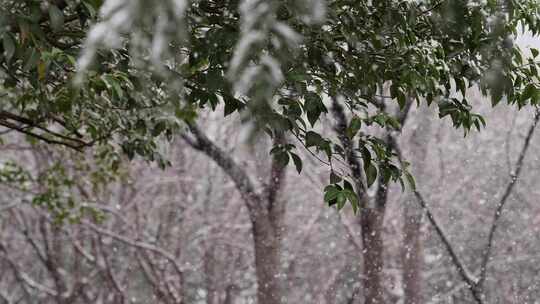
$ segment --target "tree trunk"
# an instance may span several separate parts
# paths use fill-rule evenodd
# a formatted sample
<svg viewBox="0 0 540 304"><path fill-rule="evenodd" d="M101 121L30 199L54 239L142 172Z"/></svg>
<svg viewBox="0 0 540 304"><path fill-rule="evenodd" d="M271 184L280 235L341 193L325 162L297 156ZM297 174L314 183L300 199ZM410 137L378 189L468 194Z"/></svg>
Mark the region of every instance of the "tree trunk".
<svg viewBox="0 0 540 304"><path fill-rule="evenodd" d="M421 267L423 259L423 254L421 236L421 228L422 224L423 210L417 206L414 195L411 195L404 204L404 218L402 256L403 270L403 280L405 304L417 304L422 303L422 284ZM421 181L424 176L424 167L422 164L426 159L428 151L428 145L426 139L431 137L431 121L432 111L426 107L420 107L417 111L416 119L417 123L411 137L409 144L412 157L417 165L413 166L413 173L415 177Z"/></svg>
<svg viewBox="0 0 540 304"><path fill-rule="evenodd" d="M216 272L216 266L214 245L207 242L205 250L203 263L204 267L205 277L205 287L207 292L206 299L206 304L216 304L216 286L215 282Z"/></svg>
<svg viewBox="0 0 540 304"><path fill-rule="evenodd" d="M213 142L195 125L189 125L191 132L195 139L184 137L185 141L194 148L203 152L215 161L233 181L247 207L252 227L252 234L254 243L255 266L257 285L257 304L280 304L282 295L280 285L280 229L285 210L285 202L278 199L278 193L282 186L285 175L285 169L274 158L271 164L270 179L262 192L257 192L251 179L244 169L240 166L224 151ZM274 140L278 144L285 142L284 134L276 134Z"/></svg>
<svg viewBox="0 0 540 304"><path fill-rule="evenodd" d="M382 272L383 268L383 246L382 231L384 216L384 209L374 208L366 208L361 211L360 223L362 230L362 238L364 249L362 252L363 257L364 271L363 285L364 289L365 304L384 304L383 276Z"/></svg>
<svg viewBox="0 0 540 304"><path fill-rule="evenodd" d="M237 296L239 289L237 285L233 284L226 286L225 293L226 295L223 304L233 304L235 303L235 299Z"/></svg>
<svg viewBox="0 0 540 304"><path fill-rule="evenodd" d="M259 217L252 224L254 241L255 261L255 265L258 289L257 290L257 304L277 304L281 303L280 272L279 238L267 216L263 218Z"/></svg>
<svg viewBox="0 0 540 304"><path fill-rule="evenodd" d="M383 264L383 245L382 232L387 196L387 185L379 183L377 187L376 196L373 201L367 194L367 188L365 180L362 174L362 166L355 151L355 145L346 134L348 123L342 107L339 103L334 100L332 109L336 122L335 130L345 150L345 158L351 171L356 189L360 202L360 215L358 224L361 226L361 230L363 246L362 254L363 260L363 272L362 281L363 281L365 304L384 304L383 274L382 276ZM403 122L405 116L399 120Z"/></svg>
<svg viewBox="0 0 540 304"><path fill-rule="evenodd" d="M422 285L421 268L423 257L422 251L421 234L422 210L415 205L414 198L412 197L405 203L404 216L404 234L402 252L403 274L403 281L405 304L418 304L422 303Z"/></svg>

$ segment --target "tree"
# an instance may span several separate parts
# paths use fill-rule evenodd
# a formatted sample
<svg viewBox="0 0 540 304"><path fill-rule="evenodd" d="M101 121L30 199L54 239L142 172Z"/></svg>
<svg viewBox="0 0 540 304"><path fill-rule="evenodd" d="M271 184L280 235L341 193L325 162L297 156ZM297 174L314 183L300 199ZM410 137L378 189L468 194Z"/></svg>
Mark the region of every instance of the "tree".
<svg viewBox="0 0 540 304"><path fill-rule="evenodd" d="M234 159L220 148L205 135L197 126L191 125L190 129L194 138L185 137L186 142L195 149L204 153L214 161L232 180L241 196L248 211L250 220L254 245L255 265L257 281L257 303L266 304L281 303L282 294L281 289L280 236L281 226L285 210L285 202L279 199L278 195L285 178L285 170L278 157L274 157L272 162L268 181L260 191L256 188L252 178ZM276 134L277 147L287 144L282 135Z"/></svg>
<svg viewBox="0 0 540 304"><path fill-rule="evenodd" d="M357 132L358 124L396 127L396 120L383 113L372 113L378 102L375 98L382 85L390 85L390 97L403 107L407 95L419 101L437 102L440 116L450 116L456 126L480 128L484 120L472 112L468 100L449 96L456 90L464 94L470 86L479 85L485 94L490 93L495 104L505 97L508 103L522 105L536 102L537 89L534 82L536 63L533 59L524 63L519 48L511 43L520 26L536 34L538 30L537 7L534 1L479 2L473 1L427 1L418 3L405 1L380 1L372 4L333 0L324 5L318 1L285 2L277 1L195 1L164 1L155 6L142 1L57 1L43 3L30 1L4 1L2 18L9 31L3 31L3 50L4 90L10 93L1 116L3 125L41 139L79 149L94 144L121 140L122 148L130 155L139 154L152 159L156 157L154 138L163 133L170 134L195 117L201 106L215 109L216 103L224 103L226 114L239 110L253 114L258 127L289 131L305 145L324 152L328 158L343 157L340 148L327 138L320 138L312 127L327 110L324 98L342 99L347 105L348 114L359 117L350 131L355 139L362 139L364 146L373 151L381 141ZM363 167L395 180L400 178L400 171L392 166L373 169L367 163ZM69 82L75 75L75 58L83 46L84 50L78 66L86 75L76 87ZM375 167L392 158L391 154L382 153L373 159ZM100 62L99 67L91 68L92 58ZM97 18L99 22L90 29L88 23ZM163 16L158 23L154 16ZM54 124L54 130L45 128Z"/></svg>
<svg viewBox="0 0 540 304"><path fill-rule="evenodd" d="M0 114L0 125L39 140L78 150L91 146L102 146L100 157L125 153L130 157L138 155L166 166L167 162L158 151L158 140L180 134L194 137L201 144L196 125L197 115L204 109L215 109L223 103L225 115L238 111L252 124L254 136L264 131L277 143L271 150L276 165L284 166L291 162L301 171L302 161L292 144L281 144L277 136L289 136L328 166L334 175L325 191L324 201L341 209L348 201L355 210L367 206L369 199L363 194L373 185L378 189L377 208L362 210L360 216L368 248L380 243L380 238L370 239L369 226L379 227L384 214L385 188L392 181L414 183L405 163L399 162L388 140L388 134L400 130L403 120L381 109L395 105L402 112L407 109L409 97L420 103L437 104L440 118L448 116L456 127L481 129L485 119L475 113L465 95L470 88L479 87L495 106L501 101L520 107L538 104L537 61L538 51L531 48L532 59L524 59L521 50L511 41L521 27L537 35L540 29L538 6L535 0L443 1L321 1L315 0L293 1L189 1L179 0L155 1L134 0L32 1L4 1L2 5L2 91L6 93ZM318 132L322 115L328 112L329 103L341 103L340 133L337 139ZM235 181L249 202L254 192L243 182ZM373 303L381 302L374 291Z"/></svg>
<svg viewBox="0 0 540 304"><path fill-rule="evenodd" d="M502 195L496 204L496 209L489 230L486 244L481 253L481 259L478 277L472 273L457 253L441 225L431 211L427 203L420 192L416 190L414 191L417 201L426 213L437 234L441 239L461 277L467 286L476 302L480 304L485 303L486 299L485 283L488 271L488 264L491 258L495 234L499 225L499 221L506 204L520 176L525 158L537 125L540 118L540 112L537 110L534 115L533 122L529 128L526 135L515 165L510 174L510 181L507 183ZM397 142L393 139L393 144L398 153L398 157L403 161L403 157Z"/></svg>
<svg viewBox="0 0 540 304"><path fill-rule="evenodd" d="M449 96L456 90L464 94L471 86L480 86L485 94L491 94L493 105L503 99L519 106L537 102L536 65L535 60L524 60L518 47L511 42L520 27L538 33L538 9L534 1L431 1L415 2L391 0L363 3L344 1L276 1L162 1L157 4L144 1L53 1L44 3L29 1L3 1L2 19L6 29L2 34L5 101L1 118L4 126L42 140L78 149L101 143L114 143L130 156L137 154L152 159L158 158L155 141L162 133L171 136L185 127L183 121L192 122L202 107L215 108L218 103L224 103L226 115L237 110L252 114L257 129L288 131L306 147L322 152L329 161L343 157L343 146L317 133L315 126L322 114L328 112L325 99L340 99L346 104L347 115L357 117L348 134L374 154L371 164L363 164L365 174L380 174L384 182L403 179L391 151L381 150L380 138L361 132L362 125L377 125L383 128L398 128L393 115L372 112L378 107L377 95L384 84L389 86L389 98L404 108L407 95L420 102L437 103L440 117L450 116L454 124L467 130L482 127L483 119L473 112L466 98ZM283 161L291 150L275 150ZM74 61L82 47L83 51L77 66ZM79 81L76 87L69 82L76 75Z"/></svg>

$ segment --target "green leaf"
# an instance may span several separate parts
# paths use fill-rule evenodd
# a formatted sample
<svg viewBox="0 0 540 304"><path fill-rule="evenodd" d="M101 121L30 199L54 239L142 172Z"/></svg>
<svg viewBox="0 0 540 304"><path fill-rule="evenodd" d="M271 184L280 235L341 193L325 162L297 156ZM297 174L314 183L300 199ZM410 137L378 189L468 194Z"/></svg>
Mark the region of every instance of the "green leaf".
<svg viewBox="0 0 540 304"><path fill-rule="evenodd" d="M351 119L351 121L346 131L348 137L351 139L357 134L361 127L361 120L359 117L355 116Z"/></svg>
<svg viewBox="0 0 540 304"><path fill-rule="evenodd" d="M37 49L33 48L27 50L25 58L26 62L23 68L24 71L29 71L36 67L38 63L40 58L40 54Z"/></svg>
<svg viewBox="0 0 540 304"><path fill-rule="evenodd" d="M324 201L325 203L329 203L337 198L337 197L340 192L340 190L333 185L329 185L325 187L324 192Z"/></svg>
<svg viewBox="0 0 540 304"><path fill-rule="evenodd" d="M279 167L286 167L288 163L290 158L288 153L281 151L283 152L281 152L274 154L274 158Z"/></svg>
<svg viewBox="0 0 540 304"><path fill-rule="evenodd" d="M375 181L377 176L377 169L372 163L368 164L370 165L364 166L367 182L367 186L370 187L372 186Z"/></svg>
<svg viewBox="0 0 540 304"><path fill-rule="evenodd" d="M404 109L405 106L407 101L405 94L400 90L398 92L397 98L400 109Z"/></svg>
<svg viewBox="0 0 540 304"><path fill-rule="evenodd" d="M207 72L206 83L207 88L210 92L214 92L222 88L224 81L221 70L218 69L214 69Z"/></svg>
<svg viewBox="0 0 540 304"><path fill-rule="evenodd" d="M359 202L358 195L354 192L349 190L345 190L344 193L347 198L351 204L354 214L357 214L359 209Z"/></svg>
<svg viewBox="0 0 540 304"><path fill-rule="evenodd" d="M531 53L534 59L535 58L538 56L539 52L536 48L530 48Z"/></svg>
<svg viewBox="0 0 540 304"><path fill-rule="evenodd" d="M300 157L296 154L291 152L290 155L292 159L296 169L299 174L301 173L302 169L302 161Z"/></svg>
<svg viewBox="0 0 540 304"><path fill-rule="evenodd" d="M456 77L455 79L456 85L459 91L461 91L462 95L465 96L466 90L465 82L463 78L461 77Z"/></svg>
<svg viewBox="0 0 540 304"><path fill-rule="evenodd" d="M119 83L115 78L112 82L113 89L115 94L116 94L117 98L121 99L124 96L123 91Z"/></svg>
<svg viewBox="0 0 540 304"><path fill-rule="evenodd" d="M319 146L323 141L323 139L321 135L313 131L308 131L305 136L305 141L306 147Z"/></svg>
<svg viewBox="0 0 540 304"><path fill-rule="evenodd" d="M370 152L364 144L363 146L361 141L361 146L360 150L363 161L363 163L364 167L369 166L371 163L371 154Z"/></svg>
<svg viewBox="0 0 540 304"><path fill-rule="evenodd" d="M338 210L340 210L344 207L347 200L347 199L346 195L342 192L338 192L336 199L336 206Z"/></svg>
<svg viewBox="0 0 540 304"><path fill-rule="evenodd" d="M537 90L534 84L530 83L532 84L528 84L524 90L523 93L520 98L520 101L526 101L526 100L534 98L534 97L537 93Z"/></svg>
<svg viewBox="0 0 540 304"><path fill-rule="evenodd" d="M219 103L219 99L218 98L215 94L210 93L208 94L207 95L207 102L210 103L211 109L214 111Z"/></svg>
<svg viewBox="0 0 540 304"><path fill-rule="evenodd" d="M339 182L343 179L332 170L330 174L330 183L335 184L339 183Z"/></svg>
<svg viewBox="0 0 540 304"><path fill-rule="evenodd" d="M155 137L159 136L167 127L167 125L165 121L159 121L154 127L152 131L152 135Z"/></svg>
<svg viewBox="0 0 540 304"><path fill-rule="evenodd" d="M38 74L39 79L42 80L45 78L47 70L47 66L45 62L41 61L40 61L37 68Z"/></svg>
<svg viewBox="0 0 540 304"><path fill-rule="evenodd" d="M344 183L344 189L354 192L354 189L352 185L349 181L345 180L343 181Z"/></svg>
<svg viewBox="0 0 540 304"><path fill-rule="evenodd" d="M102 4L103 0L92 0L88 1L82 1L82 2L89 13L89 14L91 17L95 17L97 15L97 11L101 4Z"/></svg>
<svg viewBox="0 0 540 304"><path fill-rule="evenodd" d="M332 150L331 146L329 142L323 140L319 146L321 150L323 150L328 158L329 161L331 161L332 155Z"/></svg>
<svg viewBox="0 0 540 304"><path fill-rule="evenodd" d="M49 16L51 24L51 28L52 28L54 32L58 32L62 30L64 25L64 15L62 11L55 5L49 5Z"/></svg>
<svg viewBox="0 0 540 304"><path fill-rule="evenodd" d="M239 101L235 98L229 95L225 95L223 96L225 105L224 110L224 116L227 116L238 110L238 111L242 109L244 105Z"/></svg>
<svg viewBox="0 0 540 304"><path fill-rule="evenodd" d="M9 62L13 57L15 53L16 49L15 43L13 39L10 34L5 33L3 36L3 41L4 55L6 59L7 62Z"/></svg>
<svg viewBox="0 0 540 304"><path fill-rule="evenodd" d="M491 92L491 102L493 107L497 105L502 99L504 91L502 91L504 90L500 87L496 88L493 88Z"/></svg>
<svg viewBox="0 0 540 304"><path fill-rule="evenodd" d="M409 187L414 191L416 190L416 185L415 180L411 173L407 171L404 171L404 174L408 183Z"/></svg>
<svg viewBox="0 0 540 304"><path fill-rule="evenodd" d="M319 95L313 92L308 92L305 96L305 102L304 109L307 115L308 120L313 127L317 121L322 113L327 113L327 110L322 101Z"/></svg>

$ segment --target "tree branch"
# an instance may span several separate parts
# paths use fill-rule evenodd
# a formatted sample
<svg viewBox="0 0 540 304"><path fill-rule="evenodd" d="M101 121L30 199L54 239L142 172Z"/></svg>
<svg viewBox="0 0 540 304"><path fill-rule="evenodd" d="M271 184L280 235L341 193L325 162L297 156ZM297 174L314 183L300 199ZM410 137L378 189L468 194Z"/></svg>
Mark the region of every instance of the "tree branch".
<svg viewBox="0 0 540 304"><path fill-rule="evenodd" d="M270 172L270 177L268 182L264 190L265 196L269 204L267 204L269 213L272 218L271 222L275 225L274 227L275 231L280 231L281 222L283 218L283 214L285 213L285 202L278 200L278 192L283 186L285 177L286 169L283 165L279 163L275 157L272 157L271 167ZM274 141L274 145L282 145L286 144L285 136L282 132L278 132L280 133L275 134Z"/></svg>
<svg viewBox="0 0 540 304"><path fill-rule="evenodd" d="M0 120L0 125L35 138L41 141L45 142L49 144L53 144L62 145L80 152L82 147L69 143L70 142L60 141L56 140L45 137L42 135L29 131L25 127L21 127L8 121Z"/></svg>
<svg viewBox="0 0 540 304"><path fill-rule="evenodd" d="M493 245L494 236L498 227L498 223L507 200L518 180L523 166L523 162L527 152L537 124L540 118L540 110L537 109L535 113L533 122L528 131L522 148L515 166L515 171L510 173L511 179L506 188L503 195L498 203L493 217L493 221L489 232L488 241L483 252L482 261L480 269L480 274L478 284L478 289L482 290L486 278L487 268Z"/></svg>
<svg viewBox="0 0 540 304"><path fill-rule="evenodd" d="M49 287L43 285L37 282L31 278L28 274L21 270L19 268L13 259L9 255L8 251L2 243L0 243L0 251L4 252L4 257L13 270L17 279L23 283L31 288L47 294L51 296L57 296L57 292L53 289Z"/></svg>
<svg viewBox="0 0 540 304"><path fill-rule="evenodd" d="M81 223L86 227L101 235L105 235L117 240L125 244L136 248L143 249L159 254L172 264L176 272L180 275L183 273L181 267L178 263L174 255L159 247L144 242L133 240L127 237L120 235L108 230L99 227L95 225L88 221L82 221Z"/></svg>
<svg viewBox="0 0 540 304"><path fill-rule="evenodd" d="M476 287L478 279L473 276L452 245L446 233L430 209L428 205L419 191L414 190L414 194L418 203L425 212L430 222L435 229L451 258L453 263L456 267L460 276L467 284L468 289L470 290L474 298L479 304L484 304L483 300L478 293ZM391 136L391 144L397 155L400 162L404 163L403 155L395 137Z"/></svg>
<svg viewBox="0 0 540 304"><path fill-rule="evenodd" d="M493 246L494 236L498 227L498 223L505 205L513 189L517 182L522 170L524 160L527 152L537 124L540 119L540 110L536 109L533 122L528 131L522 148L515 166L515 171L510 174L511 179L498 203L495 211L486 246L483 252L480 270L479 278L475 278L467 268L462 260L457 254L447 237L442 227L438 222L429 208L426 202L420 193L416 189L414 192L416 199L426 213L430 222L434 227L450 255L454 264L458 269L459 274L466 283L473 296L478 303L484 303L485 298L483 294L484 284L486 277L489 260ZM403 162L403 157L396 139L392 137L392 144L398 156L400 162Z"/></svg>
<svg viewBox="0 0 540 304"><path fill-rule="evenodd" d="M82 153L83 148L91 146L98 141L111 136L112 132L100 138L92 140L87 142L80 139L83 136L77 131L73 131L76 137L68 136L54 131L40 125L40 122L37 122L25 117L21 116L5 111L0 111L0 125L12 130L28 135L46 143L51 144L62 145ZM52 117L52 119L64 127L66 126L60 119ZM40 134L29 130L35 128L44 132ZM53 138L46 137L45 134L49 135Z"/></svg>
<svg viewBox="0 0 540 304"><path fill-rule="evenodd" d="M430 209L420 192L415 190L414 194L418 202L422 208L425 212L430 222L436 230L437 233L441 239L447 250L450 255L453 262L458 269L459 272L464 281L473 288L477 283L478 279L472 274L461 259L448 238L446 233Z"/></svg>
<svg viewBox="0 0 540 304"><path fill-rule="evenodd" d="M192 123L188 123L188 126L194 138L192 141L189 137L184 136L184 141L193 148L202 152L215 161L232 180L246 203L251 219L254 220L257 216L257 210L260 210L262 198L260 194L256 192L255 188L251 180L244 170L226 153L212 141L201 131L199 127Z"/></svg>

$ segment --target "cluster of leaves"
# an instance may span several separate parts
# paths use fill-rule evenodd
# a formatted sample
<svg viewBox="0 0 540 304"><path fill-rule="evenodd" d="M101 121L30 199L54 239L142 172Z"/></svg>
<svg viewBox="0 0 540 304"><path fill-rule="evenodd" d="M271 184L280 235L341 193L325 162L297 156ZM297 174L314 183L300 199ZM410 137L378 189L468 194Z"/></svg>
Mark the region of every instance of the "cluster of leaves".
<svg viewBox="0 0 540 304"><path fill-rule="evenodd" d="M95 20L103 1L96 0L74 1L29 1L2 1L0 15L2 46L0 50L0 88L3 98L0 104L0 124L49 142L63 145L78 150L90 146L117 141L151 160L159 158L154 154L156 146L156 132L145 132L149 129L159 129L159 114L156 109L160 108L163 94L156 93L162 82L150 79L149 73L129 70L131 62L130 56L125 50L105 51L95 55L101 66L86 74L85 81L76 86L72 84L76 73L76 63L89 29L89 22Z"/></svg>
<svg viewBox="0 0 540 304"><path fill-rule="evenodd" d="M16 184L20 187L25 189L27 185L26 185L30 180L30 175L24 170L14 162L5 162L0 165L0 183L5 184L11 183Z"/></svg>
<svg viewBox="0 0 540 304"><path fill-rule="evenodd" d="M83 206L75 203L75 198L71 195L71 191L74 186L73 180L67 176L64 166L56 164L38 176L36 182L41 188L36 195L33 196L32 201L34 205L46 208L57 223L61 223L67 220L74 223L87 209ZM79 212L74 212L77 207Z"/></svg>
<svg viewBox="0 0 540 304"><path fill-rule="evenodd" d="M95 199L110 191L109 185L116 182L127 183L129 177L125 165L126 158L125 153L117 151L112 146L105 145L94 148L93 154L85 155L68 151L62 151L53 159L64 159L64 161L56 161L49 165L33 179L33 188L40 190L32 197L32 204L47 208L58 225L66 222L75 223L86 217L100 223L106 216L101 209L94 207L101 203Z"/></svg>
<svg viewBox="0 0 540 304"><path fill-rule="evenodd" d="M25 169L13 162L9 161L0 164L0 183L27 194L23 197L29 197L29 201L33 204L44 208L50 213L55 223L60 224L67 221L72 223L77 221L84 216L89 216L96 221L100 221L104 215L98 210L84 204L77 204L76 201L80 200L73 190L74 186L73 177L68 174L64 166L59 163L55 164L37 176L33 176Z"/></svg>
<svg viewBox="0 0 540 304"><path fill-rule="evenodd" d="M289 120L291 132L301 138L307 147L314 146L329 156L346 159L343 147L308 127L307 122L313 126L321 114L329 112L323 100L338 101L347 107L350 120L346 136L357 139L356 149L362 157L362 165L368 188L378 177L383 184L391 180L403 182L403 178L414 186L414 181L408 172L395 161L395 157L382 138L374 137L365 132L358 132L363 127L375 124L384 129L399 129L397 120L384 112L384 101L394 101L402 110L410 97L418 102L437 103L440 117L450 117L455 127L462 128L467 132L474 126L479 130L487 124L482 117L474 112L466 97L468 90L479 86L485 95L490 95L495 106L504 96L508 104L537 105L536 90L538 78L537 63L532 57L524 65L521 50L511 42L519 27L526 28L534 34L538 33L539 8L535 1L422 1L379 1L371 3L362 3L347 1L329 1L328 19L322 29L295 24L295 28L305 39L298 56L287 68L284 85L289 98L282 115ZM332 182L325 192L325 199L342 207L354 182L348 181L341 186ZM378 156L371 161L369 151ZM351 203L356 210L354 198Z"/></svg>
<svg viewBox="0 0 540 304"><path fill-rule="evenodd" d="M346 180L343 180L337 175L332 172L330 178L332 184L325 187L324 192L324 200L330 207L335 205L338 210L342 209L345 205L348 200L352 207L354 212L357 213L360 205L358 196L350 182ZM339 184L342 180L342 185Z"/></svg>
<svg viewBox="0 0 540 304"><path fill-rule="evenodd" d="M333 101L343 105L347 119L346 134L360 160L367 187L378 182L412 180L384 139L371 130L400 130L399 120L384 110L393 103L402 110L410 99L438 105L440 117L449 117L455 125L467 131L473 127L480 129L486 123L473 109L465 96L473 86L491 96L494 106L502 100L520 107L537 104L539 95L537 51L531 50L533 57L524 59L521 50L511 42L520 27L538 35L540 28L539 8L536 0L457 0L449 1L431 0L415 1L397 0L363 1L333 0L324 2L315 0L291 1L215 0L121 1L106 0L56 1L4 1L0 13L2 25L1 90L7 95L0 105L0 124L51 141L67 143L76 148L94 145L116 145L131 158L139 155L165 166L167 162L158 152L158 141L184 131L184 122L193 123L202 108L217 109L221 103L227 116L237 111L271 136L279 133L287 134L332 168L336 160L347 158L346 149L337 139L321 132L319 126ZM341 184L332 182L326 193L327 201L342 206L347 200L357 205L349 192L357 193L345 172ZM299 172L302 162L293 143L274 147L271 152L283 166L293 162ZM83 78L76 87L71 84L76 68L75 60L83 48L84 54L78 65L84 68ZM97 22L90 30L88 21ZM89 58L100 64L91 66Z"/></svg>
<svg viewBox="0 0 540 304"><path fill-rule="evenodd" d="M301 173L302 169L302 161L299 155L293 152L296 147L292 144L278 144L271 149L270 152L279 165L283 167L287 166L290 160L292 159L294 165L298 173Z"/></svg>

